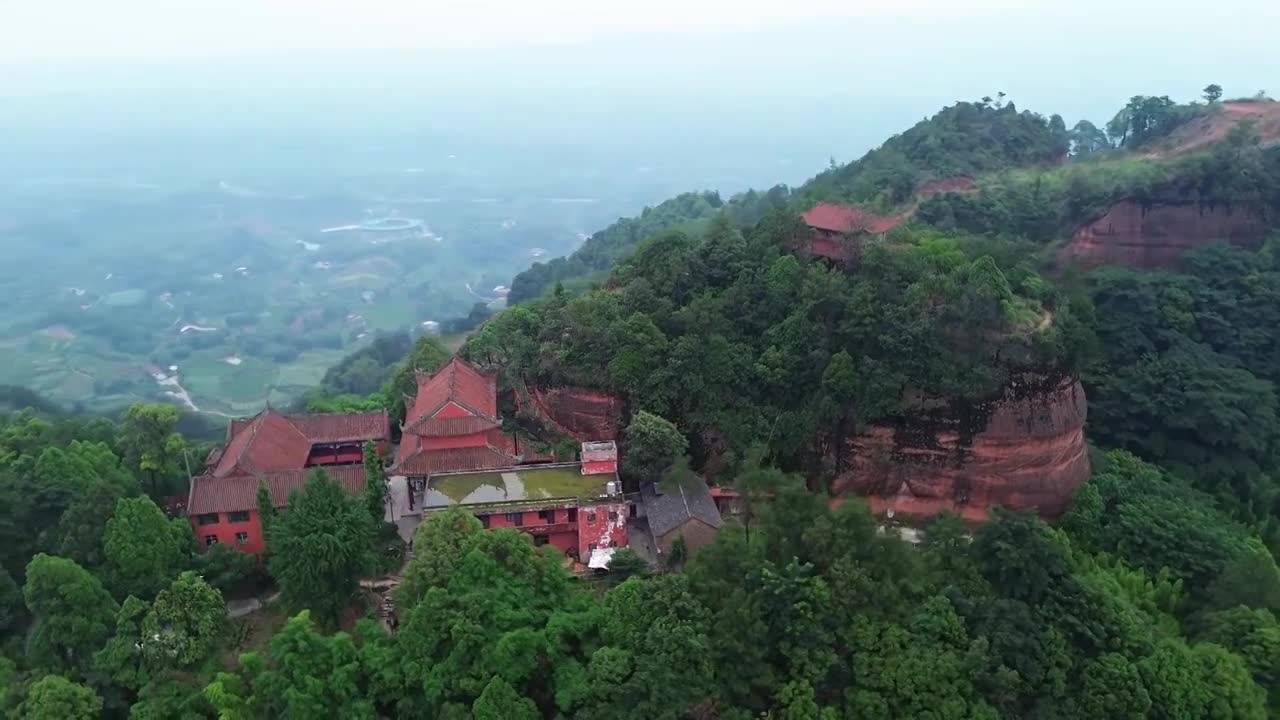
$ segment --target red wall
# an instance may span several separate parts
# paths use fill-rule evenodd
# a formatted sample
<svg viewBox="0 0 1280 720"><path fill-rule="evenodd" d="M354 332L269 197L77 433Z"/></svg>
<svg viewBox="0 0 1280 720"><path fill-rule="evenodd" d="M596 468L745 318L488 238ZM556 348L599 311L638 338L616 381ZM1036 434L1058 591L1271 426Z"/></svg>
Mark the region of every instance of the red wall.
<svg viewBox="0 0 1280 720"><path fill-rule="evenodd" d="M488 514L488 528L513 528L529 534L547 536L549 543L563 553L578 549L578 530L582 515L578 515L578 522L570 522L568 518L569 508L554 508L553 522L549 524L543 519L538 510L529 510L521 511L521 524L517 525L506 518L506 513Z"/></svg>
<svg viewBox="0 0 1280 720"><path fill-rule="evenodd" d="M590 546L603 547L626 547L627 541L626 524L629 518L630 506L624 502L585 506L578 509L579 556L582 562L587 562L590 556ZM615 513L616 517L612 522L609 518L609 512Z"/></svg>
<svg viewBox="0 0 1280 720"><path fill-rule="evenodd" d="M230 523L228 513L218 513L219 522L215 524L201 525L197 516L191 516L189 519L195 534L198 546L201 552L207 551L206 538L211 535L217 537L218 544L226 544L245 552L260 554L266 549L257 510L250 510L248 522ZM244 543L237 543L236 533L248 533L248 540Z"/></svg>
<svg viewBox="0 0 1280 720"><path fill-rule="evenodd" d="M616 459L607 461L587 462L582 463L582 473L585 475L612 473L617 473L618 468Z"/></svg>

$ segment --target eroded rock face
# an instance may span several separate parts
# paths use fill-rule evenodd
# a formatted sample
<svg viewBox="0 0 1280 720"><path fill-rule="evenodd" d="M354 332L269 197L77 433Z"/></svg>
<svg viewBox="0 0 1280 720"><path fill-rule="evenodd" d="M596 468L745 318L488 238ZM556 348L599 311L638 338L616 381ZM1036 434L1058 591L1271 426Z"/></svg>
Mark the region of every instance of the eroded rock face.
<svg viewBox="0 0 1280 720"><path fill-rule="evenodd" d="M984 411L961 413L952 408L927 411L900 427L878 427L848 440L846 470L836 477L832 490L838 494L863 494L873 512L929 516L948 509L973 522L985 521L994 507L1036 511L1049 518L1064 512L1074 491L1090 474L1083 429L1086 415L1086 398L1079 381L1071 377L1052 378L1022 378ZM966 427L976 417L986 418L977 433Z"/></svg>
<svg viewBox="0 0 1280 720"><path fill-rule="evenodd" d="M1267 234L1267 225L1260 213L1241 206L1209 206L1194 202L1145 206L1132 200L1115 204L1102 218L1077 229L1070 243L1059 254L1059 262L1090 268L1106 265L1120 265L1143 268L1164 268L1172 266L1186 250L1214 242L1226 242L1243 248L1257 248Z"/></svg>
<svg viewBox="0 0 1280 720"><path fill-rule="evenodd" d="M608 440L617 439L623 409L623 401L620 397L600 391L571 387L530 387L529 392L535 410L543 420L548 422L561 431L580 441Z"/></svg>

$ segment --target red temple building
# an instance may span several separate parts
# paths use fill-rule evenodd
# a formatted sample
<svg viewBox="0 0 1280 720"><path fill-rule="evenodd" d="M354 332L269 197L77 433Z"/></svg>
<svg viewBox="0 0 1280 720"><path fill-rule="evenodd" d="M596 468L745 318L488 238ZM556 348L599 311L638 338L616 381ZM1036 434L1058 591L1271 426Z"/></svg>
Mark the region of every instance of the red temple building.
<svg viewBox="0 0 1280 720"><path fill-rule="evenodd" d="M203 473L192 480L186 510L202 548L225 542L243 551L260 554L265 548L256 503L258 484L265 481L276 509L286 507L290 493L304 485L310 469L323 466L334 480L353 493L363 492L366 482L363 464L363 445L367 442L384 444L390 439L390 424L387 412L287 415L268 409L253 418L237 419L229 423L225 445L209 454Z"/></svg>
<svg viewBox="0 0 1280 720"><path fill-rule="evenodd" d="M454 505L468 507L488 528L513 527L531 535L537 545L549 544L593 567L606 567L613 550L626 545L626 522L631 513L629 503L622 497L617 476L617 450L613 442L585 442L582 463L530 464L548 459L524 451L518 438L503 432L497 406L496 378L456 357L433 375L418 374L416 398L407 401L408 411L396 460L388 471L393 487L404 487L408 505L391 510L394 518L418 518Z"/></svg>
<svg viewBox="0 0 1280 720"><path fill-rule="evenodd" d="M512 528L531 535L536 545L551 545L561 552L593 568L606 568L615 549L627 546L627 525L633 514L631 502L621 493L620 484L613 473L583 474L579 463L559 463L502 468L488 471L433 474L425 480L412 514L423 517L453 506L461 506L473 514L488 528Z"/></svg>
<svg viewBox="0 0 1280 720"><path fill-rule="evenodd" d="M857 262L860 256L860 243L857 236L866 235L882 235L902 224L903 217L881 217L857 207L825 203L820 203L802 215L803 222L812 232L811 236L798 243L798 250L811 257L821 257L842 264Z"/></svg>
<svg viewBox="0 0 1280 720"><path fill-rule="evenodd" d="M397 458L388 473L410 477L425 477L437 472L487 469L513 466L521 462L517 438L503 432L497 409L496 378L455 357L433 375L418 373L416 398L406 398L407 412Z"/></svg>

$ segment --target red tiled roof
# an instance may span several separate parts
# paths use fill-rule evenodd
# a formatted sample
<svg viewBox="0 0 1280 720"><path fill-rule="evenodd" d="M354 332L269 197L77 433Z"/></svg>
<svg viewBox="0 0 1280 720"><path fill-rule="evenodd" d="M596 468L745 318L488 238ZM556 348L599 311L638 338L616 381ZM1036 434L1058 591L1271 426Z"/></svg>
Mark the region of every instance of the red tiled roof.
<svg viewBox="0 0 1280 720"><path fill-rule="evenodd" d="M220 477L300 469L304 467L313 445L386 439L390 436L389 417L385 411L361 413L340 413L286 416L269 409L255 417L232 420L228 428L229 437L225 448L210 455L208 463L215 466L213 473Z"/></svg>
<svg viewBox="0 0 1280 720"><path fill-rule="evenodd" d="M300 469L305 467L312 443L299 429L284 416L268 409L239 430L228 443L213 472L218 477Z"/></svg>
<svg viewBox="0 0 1280 720"><path fill-rule="evenodd" d="M460 435L468 435L481 432L498 426L496 420L477 416L444 418L438 417L424 417L405 430L414 434L432 437L448 437Z"/></svg>
<svg viewBox="0 0 1280 720"><path fill-rule="evenodd" d="M318 444L380 440L388 438L390 434L388 413L384 410L361 413L336 413L291 415L286 417L293 424L313 443Z"/></svg>
<svg viewBox="0 0 1280 720"><path fill-rule="evenodd" d="M513 466L518 463L518 458L504 453L490 445L475 447L455 448L436 450L417 450L408 455L404 455L388 470L388 474L424 476L440 472L451 472L500 468Z"/></svg>
<svg viewBox="0 0 1280 720"><path fill-rule="evenodd" d="M220 477L205 475L193 479L190 495L186 510L188 515L255 510L257 506L256 497L260 478L265 481L270 491L273 507L286 507L290 493L304 485L313 468L281 472L265 473L259 476L241 475L230 477ZM366 485L365 468L361 465L326 467L326 473L349 493L355 495L363 491Z"/></svg>
<svg viewBox="0 0 1280 720"><path fill-rule="evenodd" d="M414 431L414 426L425 418L430 418L448 403L452 402L473 414L497 422L496 380L494 376L486 374L455 356L441 369L429 377L423 374L417 375L417 394L408 413L405 425L405 430Z"/></svg>
<svg viewBox="0 0 1280 720"><path fill-rule="evenodd" d="M856 207L825 203L821 203L803 214L803 220L807 226L816 229L842 233L859 233L880 234L895 228L903 222L902 217L882 217Z"/></svg>

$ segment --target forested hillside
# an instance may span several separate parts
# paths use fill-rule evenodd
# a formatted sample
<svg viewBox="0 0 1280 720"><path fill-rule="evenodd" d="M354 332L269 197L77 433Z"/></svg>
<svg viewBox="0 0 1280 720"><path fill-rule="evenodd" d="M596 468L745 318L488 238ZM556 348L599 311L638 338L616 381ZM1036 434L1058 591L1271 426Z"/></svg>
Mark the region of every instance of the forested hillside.
<svg viewBox="0 0 1280 720"><path fill-rule="evenodd" d="M894 233L890 243L868 249L860 272L851 277L822 263L805 263L785 251L786 244L803 230L792 217L779 211L744 235L721 215L699 236L677 231L651 238L616 268L607 286L573 298L563 294L504 312L473 335L464 350L469 358L539 383L585 385L617 392L631 399L632 408L666 416L690 436L697 459L705 462L714 448L743 458L751 445L763 442L783 466L820 473L826 452L857 426L904 417L912 398L923 396L977 405L993 396L1020 372L1073 373L1092 344L1091 332L1069 300L1037 275L1022 245L984 238L905 229Z"/></svg>
<svg viewBox="0 0 1280 720"><path fill-rule="evenodd" d="M380 523L382 496L349 497L319 474L278 514L261 502L268 557L261 567L229 549L198 555L187 523L167 520L155 502L182 490L185 441L167 409L140 405L116 423L15 414L0 422L0 708L17 718L361 718L710 720L1219 718L1260 719L1280 714L1280 398L1280 254L1277 149L1263 128L1224 108L1219 95L1191 105L1137 96L1103 130L1019 111L1001 99L959 104L891 139L859 162L825 171L804 187L738 196L685 195L594 235L575 256L522 274L520 302L483 323L460 352L501 375L508 398L527 386L575 386L622 398L622 478L630 491L647 482L714 482L742 499L711 545L651 565L620 549L607 571L579 576L517 529L487 529L466 511L437 512L420 527L396 597L399 626L381 624L357 580L399 566L400 546ZM990 507L973 523L948 513L887 518L838 481L857 469L865 438L881 432L894 452L875 461L892 469L947 455L905 481L930 488L931 472L967 471L993 423L1004 423L999 450L1019 465L1025 445L1078 453L1080 475L1065 485L1037 475L1033 483L1067 493L1051 517ZM1245 210L1257 235L1188 237L1152 264L1075 266L1060 252L1070 244L1132 238L1081 229L1128 201L1157 214L1174 201L1212 218L1225 206ZM416 370L433 371L449 354L438 340L387 337L335 367L309 401L314 409L383 407L400 417ZM906 221L883 235L860 238L856 262L832 263L796 251L809 235L799 211L819 200L852 203ZM1061 448L1044 439L1060 408L1040 404L1048 389L1084 385L1070 411L1088 409L1087 427ZM247 619L225 620L224 600L279 590L279 601ZM967 486L947 501L962 508L979 489ZM381 468L370 446L365 467Z"/></svg>
<svg viewBox="0 0 1280 720"><path fill-rule="evenodd" d="M1144 206L1164 201L1193 202L1203 207L1242 206L1259 209L1280 204L1280 106L1263 96L1221 103L1222 88L1206 88L1206 102L1178 103L1165 96L1135 96L1102 128L1086 119L1069 128L1060 116L1021 111L1002 97L955 103L893 138L855 162L829 168L798 188L775 187L766 193L752 191L736 196L723 205L724 213L742 227L756 224L769 210L786 207L799 211L820 201L847 202L948 230L1020 236L1045 245L1055 244L1120 200L1133 200ZM589 280L601 281L609 262L632 252L640 241L662 231L705 221L721 204L692 202L698 195L688 193L647 211L638 219L623 219L591 237L572 255L535 265L515 278L511 300L519 303L551 291L558 282L582 286Z"/></svg>

